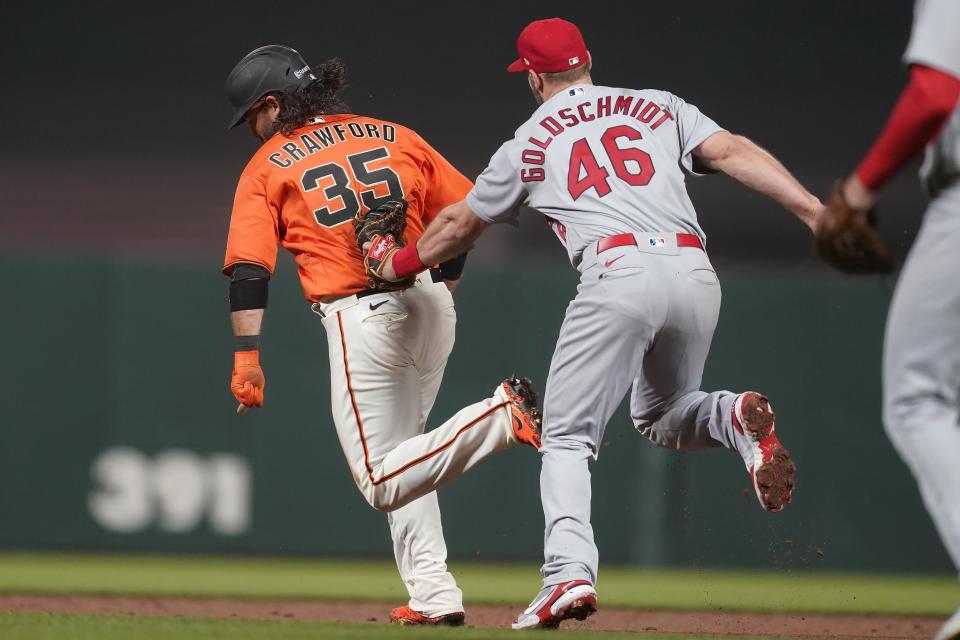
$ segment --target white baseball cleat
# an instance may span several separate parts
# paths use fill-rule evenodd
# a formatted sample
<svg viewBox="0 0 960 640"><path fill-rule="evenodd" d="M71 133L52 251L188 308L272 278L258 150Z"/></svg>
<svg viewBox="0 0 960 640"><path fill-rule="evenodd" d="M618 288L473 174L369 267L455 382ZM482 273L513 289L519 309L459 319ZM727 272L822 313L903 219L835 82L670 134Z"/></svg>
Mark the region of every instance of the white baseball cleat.
<svg viewBox="0 0 960 640"><path fill-rule="evenodd" d="M741 394L734 402L733 425L739 435L747 440L746 453L740 449L751 477L755 493L762 507L769 512L778 512L791 501L795 482L796 466L787 450L779 441L774 431L775 415L767 397L755 392L749 391Z"/></svg>
<svg viewBox="0 0 960 640"><path fill-rule="evenodd" d="M546 628L555 630L563 620L572 618L583 620L597 611L597 594L592 584L585 580L574 580L545 588L523 613L520 613L512 625L513 629Z"/></svg>
<svg viewBox="0 0 960 640"><path fill-rule="evenodd" d="M935 635L933 640L960 640L960 609L958 609L944 624Z"/></svg>

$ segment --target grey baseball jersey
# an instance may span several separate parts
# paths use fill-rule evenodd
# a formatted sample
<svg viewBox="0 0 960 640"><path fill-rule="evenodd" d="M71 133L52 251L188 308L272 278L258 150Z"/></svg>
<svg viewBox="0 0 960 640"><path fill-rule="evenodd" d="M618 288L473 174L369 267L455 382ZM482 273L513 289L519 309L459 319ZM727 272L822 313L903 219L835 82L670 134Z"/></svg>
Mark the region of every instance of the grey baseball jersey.
<svg viewBox="0 0 960 640"><path fill-rule="evenodd" d="M720 285L703 247L704 238L685 188L685 176L699 174L692 151L721 128L695 107L666 91L621 89L585 84L570 86L546 101L495 154L467 197L468 206L487 222L513 222L522 203L545 214L581 275L576 297L569 303L551 362L544 396L542 445L541 498L545 519L543 580L545 587L580 578L596 584L599 557L590 522L591 489L588 462L597 458L607 423L628 392L634 428L660 446L687 451L722 446L738 451L749 469L752 443L731 424L736 393L728 391L705 392L698 389L720 307Z"/></svg>
<svg viewBox="0 0 960 640"><path fill-rule="evenodd" d="M917 0L912 32L904 57L906 64L921 64L950 74L960 80L960 3L956 0ZM936 140L927 147L920 174L929 194L935 195L955 182L960 175L960 105L957 106L947 124Z"/></svg>
<svg viewBox="0 0 960 640"><path fill-rule="evenodd" d="M958 310L960 301L960 218L960 104L944 129L927 149L920 175L933 198L924 214L923 223L902 270L892 299L884 340L883 369L884 425L892 442L913 473L926 506L955 565L960 571L960 467L955 460L960 447L960 339ZM912 34L904 57L907 64L921 64L949 73L960 80L960 3L955 0L917 0ZM960 628L960 609L951 623ZM942 629L936 638L947 637Z"/></svg>
<svg viewBox="0 0 960 640"><path fill-rule="evenodd" d="M597 239L628 232L678 232L694 234L705 240L684 185L685 175L699 175L692 153L703 140L722 129L695 107L669 92L656 90L634 90L582 84L570 87L546 101L516 132L515 137L499 148L467 197L467 203L478 216L491 223L513 220L523 203L543 213L568 252L572 265L579 266L584 249Z"/></svg>

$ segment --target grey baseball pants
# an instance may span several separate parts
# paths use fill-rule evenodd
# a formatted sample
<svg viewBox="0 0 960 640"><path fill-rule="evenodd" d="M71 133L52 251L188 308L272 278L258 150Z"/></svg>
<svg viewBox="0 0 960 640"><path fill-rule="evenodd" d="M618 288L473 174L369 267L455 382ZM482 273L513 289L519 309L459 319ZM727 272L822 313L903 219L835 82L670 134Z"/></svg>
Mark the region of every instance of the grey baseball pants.
<svg viewBox="0 0 960 640"><path fill-rule="evenodd" d="M910 251L896 287L888 317L884 345L883 370L883 419L887 434L916 479L925 505L954 564L960 571L960 187L959 183L938 196L927 209L921 229Z"/></svg>
<svg viewBox="0 0 960 640"><path fill-rule="evenodd" d="M736 394L728 391L704 392L699 390L704 365L718 318L721 296L719 282L704 250L677 246L672 236L664 248L643 247L646 240L638 235L639 246L615 247L597 255L595 244L584 253L577 296L568 306L549 371L544 400L541 495L545 519L545 562L541 571L545 587L580 578L597 583L598 554L590 521L591 486L588 462L596 460L607 422L632 386L631 413L636 429L657 445L684 451L723 446L737 450L731 415Z"/></svg>

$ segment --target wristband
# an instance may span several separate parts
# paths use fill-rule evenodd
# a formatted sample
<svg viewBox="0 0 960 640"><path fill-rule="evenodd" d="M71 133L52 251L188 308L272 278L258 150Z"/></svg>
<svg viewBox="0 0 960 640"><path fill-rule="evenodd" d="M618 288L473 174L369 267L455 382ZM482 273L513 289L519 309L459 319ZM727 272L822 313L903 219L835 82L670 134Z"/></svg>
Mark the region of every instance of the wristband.
<svg viewBox="0 0 960 640"><path fill-rule="evenodd" d="M426 265L422 263L416 248L416 243L412 243L394 253L392 265L397 279L401 280L414 275L426 269Z"/></svg>
<svg viewBox="0 0 960 640"><path fill-rule="evenodd" d="M256 351L259 349L260 335L245 335L243 336L235 336L235 352Z"/></svg>

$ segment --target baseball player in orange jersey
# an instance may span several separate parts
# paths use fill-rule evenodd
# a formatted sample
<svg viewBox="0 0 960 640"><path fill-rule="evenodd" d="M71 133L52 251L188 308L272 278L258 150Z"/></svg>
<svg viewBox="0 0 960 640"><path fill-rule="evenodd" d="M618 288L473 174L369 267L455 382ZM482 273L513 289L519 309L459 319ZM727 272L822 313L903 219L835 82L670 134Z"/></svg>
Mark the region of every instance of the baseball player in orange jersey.
<svg viewBox="0 0 960 640"><path fill-rule="evenodd" d="M581 276L576 296L568 306L549 370L544 400L540 488L545 521L543 589L513 623L513 628L555 627L568 618L582 619L596 611L599 556L590 522L591 493L589 463L597 459L606 424L629 390L634 428L658 445L683 451L723 446L740 454L762 508L775 513L791 502L796 466L778 439L771 402L758 392L701 391L702 373L720 309L720 285L705 251L705 237L685 188L685 178L719 170L776 201L813 229L824 208L777 160L747 139L727 132L692 105L667 91L594 86L590 73L592 61L577 26L557 18L532 22L517 39L520 56L507 70L524 73L540 107L493 156L466 199L443 209L417 242L398 250L382 268L387 279L406 278L415 266L456 255L493 223L515 221L522 203L544 214Z"/></svg>
<svg viewBox="0 0 960 640"><path fill-rule="evenodd" d="M339 97L345 72L338 59L328 61L315 73L295 50L271 44L247 54L229 74L226 91L235 110L230 127L248 122L255 137L263 142L242 173L237 188L223 270L230 278L231 319L237 343L231 387L243 410L263 405L264 376L259 364L259 335L278 243L295 255L304 295L321 319L328 338L333 419L342 448L358 488L372 506L388 513L396 561L410 597L409 605L391 611L391 621L409 624L464 624L462 594L448 570L436 489L470 470L485 456L519 442L539 448L539 415L529 379L510 378L499 384L489 397L466 407L435 429L423 433L454 339L455 313L451 290L460 276L465 254L417 274L413 285L401 290L370 290L351 222L356 214L401 199L409 203L404 241L412 244L441 208L463 198L473 185L413 131L397 124L349 114Z"/></svg>

